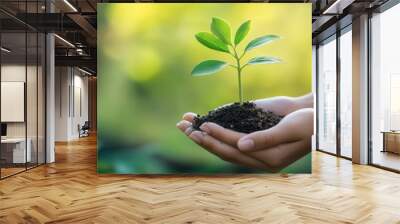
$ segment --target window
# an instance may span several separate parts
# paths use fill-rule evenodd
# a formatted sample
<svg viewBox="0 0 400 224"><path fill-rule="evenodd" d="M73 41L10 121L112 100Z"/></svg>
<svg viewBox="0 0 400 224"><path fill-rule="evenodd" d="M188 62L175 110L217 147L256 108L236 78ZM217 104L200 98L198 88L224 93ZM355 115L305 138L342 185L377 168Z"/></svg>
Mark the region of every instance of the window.
<svg viewBox="0 0 400 224"><path fill-rule="evenodd" d="M340 39L340 145L340 154L345 157L352 158L352 36L351 25L343 30Z"/></svg>
<svg viewBox="0 0 400 224"><path fill-rule="evenodd" d="M319 45L318 50L318 98L318 134L318 149L324 151L332 153L336 153L336 36L333 36L323 43Z"/></svg>
<svg viewBox="0 0 400 224"><path fill-rule="evenodd" d="M373 164L397 170L400 170L400 105L399 101L400 91L400 63L399 58L400 46L399 42L400 38L400 33L398 29L398 23L400 20L400 4L399 4L381 13L373 15L371 22L371 38L372 42L371 55L371 64L372 68L371 75L371 96L370 101L371 139L372 143L371 154L371 161Z"/></svg>

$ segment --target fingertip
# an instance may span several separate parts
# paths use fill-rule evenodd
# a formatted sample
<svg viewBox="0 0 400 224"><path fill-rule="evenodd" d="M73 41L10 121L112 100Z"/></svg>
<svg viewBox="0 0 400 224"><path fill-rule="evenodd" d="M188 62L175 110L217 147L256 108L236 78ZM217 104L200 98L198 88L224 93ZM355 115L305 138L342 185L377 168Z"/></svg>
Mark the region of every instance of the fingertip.
<svg viewBox="0 0 400 224"><path fill-rule="evenodd" d="M190 112L185 113L182 117L182 119L190 122L193 122L194 118L198 115L197 114Z"/></svg>
<svg viewBox="0 0 400 224"><path fill-rule="evenodd" d="M181 120L183 121L179 121L176 125L178 129L179 128L181 131L185 132L187 128L191 127L192 125L193 124L185 120Z"/></svg>
<svg viewBox="0 0 400 224"><path fill-rule="evenodd" d="M183 126L185 122L182 120L180 121L176 124L176 128L177 127L179 128Z"/></svg>

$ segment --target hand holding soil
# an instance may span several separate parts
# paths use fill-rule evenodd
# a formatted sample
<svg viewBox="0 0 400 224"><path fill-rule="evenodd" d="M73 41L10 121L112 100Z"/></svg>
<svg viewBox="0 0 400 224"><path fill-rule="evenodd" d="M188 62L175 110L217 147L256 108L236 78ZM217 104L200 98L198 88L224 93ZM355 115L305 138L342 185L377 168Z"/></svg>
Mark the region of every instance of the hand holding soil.
<svg viewBox="0 0 400 224"><path fill-rule="evenodd" d="M277 97L249 102L244 102L242 83L243 70L249 66L264 64L276 64L281 62L280 58L268 56L256 56L245 62L243 57L255 49L280 39L278 35L271 34L258 37L252 40L240 51L238 47L248 34L251 26L251 21L247 20L239 26L233 38L229 23L220 18L213 17L210 26L210 32L200 32L195 35L198 42L208 48L232 56L233 62L229 62L218 60L205 60L194 67L191 73L192 76L202 76L214 74L229 66L236 70L238 81L239 102L223 106L209 112L203 116L199 116L193 113L187 113L183 116L183 120L176 125L181 130L195 142L210 152L227 161L245 166L277 171L287 166L308 153L311 149L311 136L313 132L313 98L312 94L297 98L283 97Z"/></svg>
<svg viewBox="0 0 400 224"><path fill-rule="evenodd" d="M278 97L254 101L255 106L264 111L269 111L276 115L284 116L277 125L264 130L255 131L248 134L240 132L224 127L212 122L205 122L200 125L198 130L194 127L196 124L197 115L193 113L187 113L183 116L183 120L178 123L177 127L187 135L191 139L205 149L224 160L244 166L263 169L269 169L273 171L278 171L302 157L311 151L311 138L313 131L313 96L311 94L298 98Z"/></svg>

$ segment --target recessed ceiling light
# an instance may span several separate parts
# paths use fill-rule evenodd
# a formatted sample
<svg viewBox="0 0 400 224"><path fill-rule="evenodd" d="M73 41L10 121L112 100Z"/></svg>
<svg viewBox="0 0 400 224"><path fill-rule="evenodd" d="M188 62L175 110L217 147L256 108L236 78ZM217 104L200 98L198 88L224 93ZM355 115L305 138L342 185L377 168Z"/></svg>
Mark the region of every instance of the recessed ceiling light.
<svg viewBox="0 0 400 224"><path fill-rule="evenodd" d="M74 12L78 12L78 10L67 0L63 0L65 4L69 6Z"/></svg>
<svg viewBox="0 0 400 224"><path fill-rule="evenodd" d="M4 47L1 47L1 49L0 47L1 51L8 53L9 53L12 51Z"/></svg>
<svg viewBox="0 0 400 224"><path fill-rule="evenodd" d="M73 48L75 48L75 45L74 45L70 42L60 36L56 34L53 35L63 42Z"/></svg>
<svg viewBox="0 0 400 224"><path fill-rule="evenodd" d="M90 76L91 76L93 75L89 72L85 70L78 67L78 71L79 70L84 73Z"/></svg>

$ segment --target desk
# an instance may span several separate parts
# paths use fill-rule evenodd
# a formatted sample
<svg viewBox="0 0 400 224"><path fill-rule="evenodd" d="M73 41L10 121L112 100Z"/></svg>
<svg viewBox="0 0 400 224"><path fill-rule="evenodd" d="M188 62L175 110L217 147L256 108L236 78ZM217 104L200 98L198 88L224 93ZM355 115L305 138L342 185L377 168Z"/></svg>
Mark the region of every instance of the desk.
<svg viewBox="0 0 400 224"><path fill-rule="evenodd" d="M390 152L398 154L400 154L400 132L398 131L384 131L380 133L383 133L383 148L382 152Z"/></svg>
<svg viewBox="0 0 400 224"><path fill-rule="evenodd" d="M3 159L3 152L5 152L7 158L5 158L7 162L12 163L20 163L31 162L31 145L32 143L30 138L27 139L28 145L27 143L26 152L25 151L25 138L4 138L6 139L1 139L2 151L2 155ZM13 154L9 156L7 154ZM10 146L12 147L10 150Z"/></svg>

